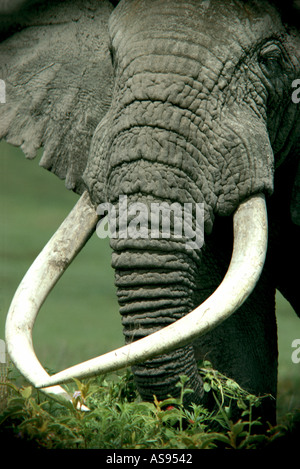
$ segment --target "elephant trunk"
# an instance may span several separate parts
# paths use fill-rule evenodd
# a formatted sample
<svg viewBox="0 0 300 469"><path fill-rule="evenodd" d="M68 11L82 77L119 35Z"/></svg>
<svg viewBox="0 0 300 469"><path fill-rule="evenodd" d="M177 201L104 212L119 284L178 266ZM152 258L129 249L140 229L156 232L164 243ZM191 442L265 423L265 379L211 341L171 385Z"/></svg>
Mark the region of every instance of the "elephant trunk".
<svg viewBox="0 0 300 469"><path fill-rule="evenodd" d="M189 258L187 254L167 252L156 253L145 250L141 251L125 251L113 253L113 266L116 270L116 283L118 290L118 297L126 341L128 343L146 336L174 322L191 311L195 306L195 298L197 271L196 263ZM176 385L181 375L189 376L189 387L194 390L193 394L186 395L189 401L201 403L202 388L196 364L192 345L187 345L172 352L134 366L133 370L137 387L143 399L152 400L155 394L159 400L164 399L171 393L175 398L179 391Z"/></svg>
<svg viewBox="0 0 300 469"><path fill-rule="evenodd" d="M134 115L125 107L115 125L115 133L111 146L106 195L107 199L114 207L117 214L116 236L111 238L112 260L125 338L127 344L147 336L173 323L190 312L197 306L197 285L201 261L201 249L205 230L210 231L212 224L211 207L208 184L202 194L203 187L195 182L199 175L195 170L195 152L184 137L188 129L181 128L175 133L176 115L180 123L183 112L160 102L152 108L151 101L131 104L135 107ZM133 370L137 386L143 400L152 400L154 394L160 401L171 394L175 397L180 391L176 386L182 374L189 377L188 385L194 392L186 395L186 402L200 402L203 392L192 345L190 344L176 350L134 366ZM172 115L172 129L164 128L160 123L163 108ZM126 198L126 205L120 204L120 197Z"/></svg>
<svg viewBox="0 0 300 469"><path fill-rule="evenodd" d="M118 300L127 344L149 335L176 321L190 312L198 305L196 296L198 275L200 268L200 249L205 229L209 231L212 224L211 205L202 194L202 188L195 182L198 177L195 167L195 153L185 139L187 129L176 127L176 120L181 123L182 111L166 104L157 102L154 107L150 101L134 102L129 107L135 107L135 112L127 108L123 109L114 127L115 132L111 146L106 194L107 200L116 207L118 236L111 239L112 254L112 265L115 270ZM152 400L155 394L159 400L180 391L175 386L181 375L189 376L189 386L195 393L186 395L190 401L201 402L202 388L191 344L169 353L134 366L133 370L138 389L143 399ZM164 128L161 121L163 113L170 113L170 128ZM125 207L120 205L120 195L127 198ZM124 217L123 208L128 212Z"/></svg>

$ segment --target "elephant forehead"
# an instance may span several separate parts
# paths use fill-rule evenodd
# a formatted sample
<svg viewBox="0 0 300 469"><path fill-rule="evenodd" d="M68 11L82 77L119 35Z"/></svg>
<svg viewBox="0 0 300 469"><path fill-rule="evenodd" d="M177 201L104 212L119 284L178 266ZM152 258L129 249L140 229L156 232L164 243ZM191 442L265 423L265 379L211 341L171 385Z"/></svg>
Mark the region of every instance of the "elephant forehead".
<svg viewBox="0 0 300 469"><path fill-rule="evenodd" d="M126 0L117 7L111 17L109 26L113 49L117 52L119 61L125 54L129 62L142 55L150 56L156 53L162 55L166 54L188 57L199 62L215 61L215 56L225 62L228 55L234 57L240 57L241 53L253 48L253 44L260 43L283 28L277 10L264 0L257 2L206 0L201 1L193 0L184 1L174 0L169 2L140 0Z"/></svg>

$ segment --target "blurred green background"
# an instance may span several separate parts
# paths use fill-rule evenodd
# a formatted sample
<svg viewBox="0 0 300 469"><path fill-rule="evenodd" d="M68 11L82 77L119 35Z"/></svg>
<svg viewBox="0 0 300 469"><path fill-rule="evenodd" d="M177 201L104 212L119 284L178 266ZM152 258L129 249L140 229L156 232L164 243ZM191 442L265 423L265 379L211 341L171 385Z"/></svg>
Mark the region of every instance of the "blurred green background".
<svg viewBox="0 0 300 469"><path fill-rule="evenodd" d="M34 330L34 342L37 355L44 366L56 371L106 352L123 345L122 327L119 315L114 284L114 275L111 265L111 252L108 239L103 240L94 235L66 272L41 309ZM38 162L39 158L33 161L26 160L22 151L1 141L0 146L0 281L0 339L4 339L4 330L6 314L15 291L24 274L35 258L77 201L79 197L66 189L63 182L47 171L39 167ZM300 407L300 364L293 363L291 359L293 339L300 338L300 322L289 303L278 293L276 297L279 337L279 398L278 403L279 413L284 413Z"/></svg>

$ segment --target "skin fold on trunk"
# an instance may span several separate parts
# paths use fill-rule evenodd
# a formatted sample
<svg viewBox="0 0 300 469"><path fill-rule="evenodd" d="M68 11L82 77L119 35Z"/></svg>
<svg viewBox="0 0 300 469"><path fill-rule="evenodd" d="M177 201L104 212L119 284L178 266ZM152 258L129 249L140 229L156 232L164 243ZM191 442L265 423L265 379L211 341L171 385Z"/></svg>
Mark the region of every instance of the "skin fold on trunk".
<svg viewBox="0 0 300 469"><path fill-rule="evenodd" d="M135 108L133 118L126 107L115 123L116 127L113 139L110 143L111 151L107 182L107 198L112 205L116 203L116 194L125 194L128 199L128 207L138 202L149 208L148 214L154 204L167 204L169 208L174 203L183 208L185 203L190 203L194 208L196 203L204 203L204 216L203 225L209 230L212 222L208 204L196 182L197 174L186 167L184 162L193 160L185 135L188 131L187 124L180 129L175 123L182 122L182 110L159 101L143 100L139 99L130 104L130 108ZM171 227L171 239L162 239L161 225L159 239L153 239L150 228L144 234L145 238L129 239L111 239L112 255L112 265L115 270L115 279L124 333L127 344L149 335L174 322L187 314L197 306L196 299L198 273L201 266L201 250L187 249L188 240L184 235L177 240L172 234L178 221L175 217ZM137 387L143 400L153 400L154 395L160 400L167 398L170 393L176 398L180 391L176 386L182 374L189 378L188 386L194 391L185 396L187 406L191 402L200 403L203 396L203 390L194 355L192 343L172 352L134 366L133 370ZM163 128L161 120L165 110L172 115L172 129Z"/></svg>

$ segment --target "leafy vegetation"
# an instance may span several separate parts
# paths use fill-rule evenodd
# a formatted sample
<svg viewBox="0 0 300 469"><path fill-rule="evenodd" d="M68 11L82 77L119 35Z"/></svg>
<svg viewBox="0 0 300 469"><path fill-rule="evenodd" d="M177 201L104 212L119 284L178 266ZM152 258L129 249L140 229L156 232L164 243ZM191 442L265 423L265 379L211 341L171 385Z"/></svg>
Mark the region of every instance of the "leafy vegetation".
<svg viewBox="0 0 300 469"><path fill-rule="evenodd" d="M190 392L187 378L183 375L178 385L181 391L178 398L170 397L163 401L159 401L154 397L154 403L142 402L138 396L131 373L127 371L121 375L98 378L82 382L77 380L67 389L72 396L72 402L62 404L46 397L40 392L24 382L20 382L20 377L11 377L5 384L11 391L0 419L0 432L1 442L14 441L14 447L18 447L17 443L23 447L55 449L55 448L74 449L98 448L105 449L246 449L272 448L276 444L284 444L293 437L292 429L300 424L300 415L291 417L285 425L271 427L262 434L260 421L252 419L253 410L259 406L262 399L247 393L234 382L212 369L209 363L205 363L203 368L199 369L205 384L205 391L212 394L216 403L215 411L209 411L202 406L194 405L187 410L183 405L184 395ZM230 419L231 405L236 404L241 410L241 419L234 421ZM83 404L87 405L91 411L79 410Z"/></svg>

